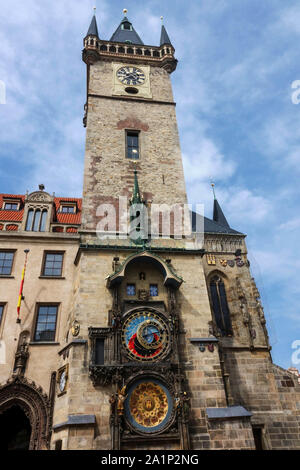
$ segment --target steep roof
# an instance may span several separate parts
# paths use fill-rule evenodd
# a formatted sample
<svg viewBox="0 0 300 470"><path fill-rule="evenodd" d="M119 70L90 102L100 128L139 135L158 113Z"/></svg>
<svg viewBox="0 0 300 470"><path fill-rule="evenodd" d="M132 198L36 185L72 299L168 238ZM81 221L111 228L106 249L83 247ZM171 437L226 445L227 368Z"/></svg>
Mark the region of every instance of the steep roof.
<svg viewBox="0 0 300 470"><path fill-rule="evenodd" d="M224 214L217 200L218 199L214 199L213 217L213 221L214 221L219 224L226 227L230 227Z"/></svg>
<svg viewBox="0 0 300 470"><path fill-rule="evenodd" d="M112 36L110 40L110 41L117 42L126 43L126 42L138 45L142 45L144 44L139 36L133 27L131 22L129 21L127 17L124 17L120 24Z"/></svg>
<svg viewBox="0 0 300 470"><path fill-rule="evenodd" d="M94 15L91 22L88 32L87 31L87 36L92 35L93 35L99 38L97 23L96 16Z"/></svg>
<svg viewBox="0 0 300 470"><path fill-rule="evenodd" d="M167 44L173 45L172 44L169 37L165 27L163 24L161 30L160 46Z"/></svg>
<svg viewBox="0 0 300 470"><path fill-rule="evenodd" d="M243 235L242 233L235 230L231 228L228 224L224 225L201 215L191 210L192 231L196 233L196 229L201 232L201 228L203 227L204 233L211 233L228 234Z"/></svg>

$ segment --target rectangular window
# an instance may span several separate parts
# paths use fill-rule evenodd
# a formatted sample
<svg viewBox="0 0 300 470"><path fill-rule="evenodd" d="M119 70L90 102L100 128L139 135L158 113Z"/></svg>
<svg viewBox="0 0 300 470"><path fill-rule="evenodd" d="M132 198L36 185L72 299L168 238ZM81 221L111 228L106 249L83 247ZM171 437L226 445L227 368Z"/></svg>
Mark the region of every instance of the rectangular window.
<svg viewBox="0 0 300 470"><path fill-rule="evenodd" d="M11 275L13 260L14 256L14 252L12 252L0 251L0 275Z"/></svg>
<svg viewBox="0 0 300 470"><path fill-rule="evenodd" d="M126 149L127 147L126 154L127 158L137 160L135 159L139 159L139 132L135 131L126 131Z"/></svg>
<svg viewBox="0 0 300 470"><path fill-rule="evenodd" d="M155 297L158 296L158 285L154 284L151 284L150 287L150 295L151 297Z"/></svg>
<svg viewBox="0 0 300 470"><path fill-rule="evenodd" d="M18 204L16 203L5 203L4 209L6 210L17 211L18 209Z"/></svg>
<svg viewBox="0 0 300 470"><path fill-rule="evenodd" d="M135 296L136 294L136 288L135 284L127 284L127 296Z"/></svg>
<svg viewBox="0 0 300 470"><path fill-rule="evenodd" d="M2 317L3 319L4 308L4 304L0 304L0 325L1 327Z"/></svg>
<svg viewBox="0 0 300 470"><path fill-rule="evenodd" d="M55 340L56 326L58 309L58 305L39 305L38 308L37 318L34 339L35 342L54 342Z"/></svg>
<svg viewBox="0 0 300 470"><path fill-rule="evenodd" d="M95 350L95 364L98 365L103 365L104 363L104 339L102 338L98 338L96 339Z"/></svg>
<svg viewBox="0 0 300 470"><path fill-rule="evenodd" d="M62 269L64 253L46 253L45 255L43 269L42 275L45 276L61 277L62 273Z"/></svg>
<svg viewBox="0 0 300 470"><path fill-rule="evenodd" d="M61 206L61 213L75 213L75 207L73 206Z"/></svg>

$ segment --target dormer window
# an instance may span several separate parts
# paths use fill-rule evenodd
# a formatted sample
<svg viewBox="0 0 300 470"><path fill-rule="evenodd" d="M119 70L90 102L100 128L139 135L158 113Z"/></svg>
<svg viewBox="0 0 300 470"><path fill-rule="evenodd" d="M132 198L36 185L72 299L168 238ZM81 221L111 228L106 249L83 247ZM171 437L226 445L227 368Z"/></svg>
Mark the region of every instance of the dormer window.
<svg viewBox="0 0 300 470"><path fill-rule="evenodd" d="M17 211L18 209L18 204L16 203L5 203L4 208L4 210Z"/></svg>
<svg viewBox="0 0 300 470"><path fill-rule="evenodd" d="M69 214L75 214L76 212L77 207L76 203L61 203L60 208L60 213Z"/></svg>
<svg viewBox="0 0 300 470"><path fill-rule="evenodd" d="M122 29L125 30L133 31L132 30L132 25L128 22L124 22L122 25Z"/></svg>
<svg viewBox="0 0 300 470"><path fill-rule="evenodd" d="M62 206L61 208L61 212L64 213L74 213L75 211L75 207L73 206Z"/></svg>
<svg viewBox="0 0 300 470"><path fill-rule="evenodd" d="M17 211L20 209L20 205L21 201L18 199L12 199L8 198L3 200L3 204L2 208L3 210L12 211Z"/></svg>

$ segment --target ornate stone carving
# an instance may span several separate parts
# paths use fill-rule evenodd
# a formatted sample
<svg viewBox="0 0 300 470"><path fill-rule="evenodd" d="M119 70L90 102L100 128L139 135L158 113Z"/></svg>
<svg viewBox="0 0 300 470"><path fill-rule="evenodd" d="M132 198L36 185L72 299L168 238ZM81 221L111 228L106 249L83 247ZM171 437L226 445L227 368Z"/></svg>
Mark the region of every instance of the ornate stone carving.
<svg viewBox="0 0 300 470"><path fill-rule="evenodd" d="M26 378L19 376L15 376L8 380L6 384L0 387L0 411L2 412L10 408L15 405L20 407L24 412L29 420L31 427L30 450L49 450L52 427L52 405L47 395L43 392L42 388L38 386L33 382L29 382Z"/></svg>

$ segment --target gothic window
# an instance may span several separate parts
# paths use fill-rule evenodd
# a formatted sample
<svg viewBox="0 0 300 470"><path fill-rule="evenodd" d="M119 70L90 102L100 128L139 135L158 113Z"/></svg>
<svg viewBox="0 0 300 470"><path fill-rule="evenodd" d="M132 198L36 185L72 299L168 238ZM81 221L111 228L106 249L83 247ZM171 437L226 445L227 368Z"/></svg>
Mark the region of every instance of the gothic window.
<svg viewBox="0 0 300 470"><path fill-rule="evenodd" d="M130 159L139 159L139 132L137 131L126 131L126 145L127 149L126 153L126 157Z"/></svg>
<svg viewBox="0 0 300 470"><path fill-rule="evenodd" d="M45 232L46 227L47 215L47 211L43 211L41 217L40 227L39 231L44 232Z"/></svg>
<svg viewBox="0 0 300 470"><path fill-rule="evenodd" d="M26 231L31 231L33 218L34 212L33 208L32 210L31 208L28 212L26 226Z"/></svg>
<svg viewBox="0 0 300 470"><path fill-rule="evenodd" d="M217 328L221 331L222 336L232 336L232 329L229 310L227 300L225 288L223 280L218 276L214 276L210 282L210 289L213 311L216 324Z"/></svg>
<svg viewBox="0 0 300 470"><path fill-rule="evenodd" d="M26 226L25 230L28 231L40 232L44 232L46 228L46 224L48 212L45 210L41 211L40 209L33 210L35 209L29 209L27 217Z"/></svg>
<svg viewBox="0 0 300 470"><path fill-rule="evenodd" d="M151 284L150 287L150 296L153 297L157 297L158 295L158 285L156 284Z"/></svg>
<svg viewBox="0 0 300 470"><path fill-rule="evenodd" d="M35 342L54 342L55 340L56 326L58 309L58 305L39 305L38 308L37 318L34 339Z"/></svg>
<svg viewBox="0 0 300 470"><path fill-rule="evenodd" d="M0 251L0 275L8 276L11 275L13 260L14 256L14 252Z"/></svg>
<svg viewBox="0 0 300 470"><path fill-rule="evenodd" d="M62 269L64 253L46 253L45 254L42 273L43 276L49 276L60 277L62 274Z"/></svg>
<svg viewBox="0 0 300 470"><path fill-rule="evenodd" d="M37 209L34 215L33 226L32 230L36 232L39 231L40 224L41 212L39 209Z"/></svg>
<svg viewBox="0 0 300 470"><path fill-rule="evenodd" d="M127 294L127 296L135 296L136 294L136 288L135 284L127 284L127 290L126 288Z"/></svg>

